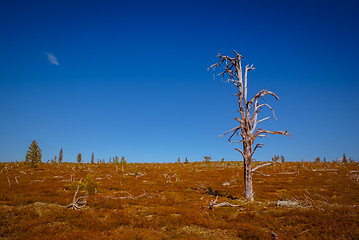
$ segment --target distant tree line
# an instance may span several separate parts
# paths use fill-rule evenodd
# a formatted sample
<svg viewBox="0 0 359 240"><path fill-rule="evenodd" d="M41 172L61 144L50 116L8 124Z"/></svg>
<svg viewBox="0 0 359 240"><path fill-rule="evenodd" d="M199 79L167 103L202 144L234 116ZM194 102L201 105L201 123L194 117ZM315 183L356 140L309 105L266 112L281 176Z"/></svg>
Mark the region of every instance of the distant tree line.
<svg viewBox="0 0 359 240"><path fill-rule="evenodd" d="M334 162L346 164L349 163L353 163L356 161L351 158L350 156L348 159L344 152L342 158L336 159L332 161ZM316 157L314 160L315 163L319 163L321 162L325 163L327 162L325 156L322 161L320 158L321 157Z"/></svg>
<svg viewBox="0 0 359 240"><path fill-rule="evenodd" d="M41 149L38 145L37 141L33 140L29 147L25 157L24 163L29 166L35 168L42 163L42 153ZM53 164L62 163L64 159L63 156L63 150L61 147L59 154L59 156L55 156L46 162ZM121 164L125 164L128 162L127 161L123 155L120 160L119 156L114 156L116 157L113 157L109 159L109 163ZM77 158L77 163L81 163L83 162L82 155L81 153L78 153ZM95 164L94 155L94 153L92 153L90 162L91 164ZM105 159L97 159L97 163L105 163Z"/></svg>
<svg viewBox="0 0 359 240"><path fill-rule="evenodd" d="M36 140L33 140L29 147L25 157L24 163L29 166L35 168L42 163L42 152ZM116 156L109 158L109 163L120 164L126 164L127 162L124 156L120 157ZM63 163L63 149L61 148L58 156L56 156L50 160L48 160L48 163ZM346 164L347 163L354 163L355 161L350 157L348 158L345 154L340 158L332 161L334 162ZM284 163L286 158L282 155L280 156L275 154L272 160L275 163L280 162ZM326 163L327 161L325 157L321 161L320 157L316 157L314 160L315 163L319 163L321 162ZM209 163L212 158L211 156L204 156L203 162ZM82 163L82 155L80 152L77 156L77 163ZM92 153L90 163L95 164L94 152ZM106 163L104 159L97 159L97 163ZM187 164L189 163L188 159L186 156L184 163ZM180 163L180 158L179 156L177 162ZM225 160L222 158L222 163ZM303 158L302 161L303 163Z"/></svg>

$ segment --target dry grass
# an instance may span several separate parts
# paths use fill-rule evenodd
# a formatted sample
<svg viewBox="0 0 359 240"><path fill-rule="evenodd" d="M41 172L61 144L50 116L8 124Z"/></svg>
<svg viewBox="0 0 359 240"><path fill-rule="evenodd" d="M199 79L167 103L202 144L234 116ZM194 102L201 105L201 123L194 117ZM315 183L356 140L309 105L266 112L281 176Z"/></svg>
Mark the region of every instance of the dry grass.
<svg viewBox="0 0 359 240"><path fill-rule="evenodd" d="M111 164L79 164L68 163L53 165L44 164L35 169L29 168L20 163L1 163L0 168L0 239L7 239L207 239L282 239L359 239L359 182L357 178L359 167L357 163L342 165L334 163L288 163L265 167L260 171L271 176L254 175L255 202L247 202L243 197L243 168L239 162L216 162L206 163L198 162L186 164L181 163L165 164L126 164L122 173L122 167ZM87 176L92 176L98 187L93 195L88 194L84 186L77 196L87 196L87 207L78 210L69 209L65 207L71 203L79 181L84 182ZM208 193L220 195L217 202L228 202L240 206L216 208L214 212L208 209L209 202L216 197ZM294 207L276 206L277 200L297 202ZM294 174L278 174L285 172Z"/></svg>

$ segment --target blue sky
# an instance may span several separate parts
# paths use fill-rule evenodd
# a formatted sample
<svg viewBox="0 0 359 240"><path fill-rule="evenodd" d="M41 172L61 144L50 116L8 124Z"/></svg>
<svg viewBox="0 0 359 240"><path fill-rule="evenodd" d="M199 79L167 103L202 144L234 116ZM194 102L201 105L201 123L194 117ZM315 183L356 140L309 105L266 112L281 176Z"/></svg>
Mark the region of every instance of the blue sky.
<svg viewBox="0 0 359 240"><path fill-rule="evenodd" d="M65 161L76 161L77 154L81 153L84 161L90 161L92 151L96 158L108 160L112 156L125 156L129 162L171 162L187 157L191 161L201 161L205 155L211 155L214 160L241 160L241 156L227 140L217 136L235 126L236 108L235 89L230 85L220 85L220 79L213 80L213 74L206 69L216 61L217 52L231 56L233 48L244 56L244 64L253 64L257 68L249 74L249 94L253 95L264 87L275 92L281 98L277 102L270 98L266 99L275 109L278 120L270 119L262 125L269 130L289 130L293 137L275 136L263 140L265 147L254 154L255 160L270 160L275 154L284 155L288 161L313 160L316 156L332 160L344 154L359 161L358 136L359 99L358 95L359 17L357 11L359 4L354 1L285 1L36 1L2 1L0 8L0 161L23 161L30 142L36 139L43 152L43 161L53 158L63 148ZM266 110L262 116L270 115Z"/></svg>

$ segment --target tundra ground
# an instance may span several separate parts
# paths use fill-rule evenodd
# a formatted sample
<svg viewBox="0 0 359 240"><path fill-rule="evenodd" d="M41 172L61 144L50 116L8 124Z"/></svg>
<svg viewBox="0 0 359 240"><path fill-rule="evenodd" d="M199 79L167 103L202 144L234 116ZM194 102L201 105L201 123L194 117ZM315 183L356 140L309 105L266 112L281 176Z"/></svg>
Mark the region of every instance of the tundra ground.
<svg viewBox="0 0 359 240"><path fill-rule="evenodd" d="M359 239L359 163L340 164L336 163L306 163L290 162L264 167L258 170L263 174L254 174L253 186L255 194L253 203L246 201L243 196L243 167L241 162L194 162L188 163L130 163L123 165L106 163L98 164L77 164L73 163L51 164L43 164L35 168L30 168L21 163L0 163L0 239L222 239ZM76 198L86 196L86 205L80 209L67 208L73 201L77 187L80 187ZM227 202L238 206L209 208L209 204L217 198L217 203Z"/></svg>

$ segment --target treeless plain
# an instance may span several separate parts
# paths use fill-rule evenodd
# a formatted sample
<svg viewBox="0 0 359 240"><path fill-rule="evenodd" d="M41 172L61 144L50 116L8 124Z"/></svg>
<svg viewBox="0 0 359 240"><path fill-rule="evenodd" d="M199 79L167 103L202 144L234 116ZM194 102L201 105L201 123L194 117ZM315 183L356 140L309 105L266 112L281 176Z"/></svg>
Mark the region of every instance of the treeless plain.
<svg viewBox="0 0 359 240"><path fill-rule="evenodd" d="M253 179L254 201L250 202L244 199L243 170L243 162L218 162L160 163L128 163L123 165L110 163L89 164L65 163L48 164L44 163L35 168L30 168L22 163L0 163L0 239L7 239L239 239L359 239L359 163L340 164L336 163L309 163L293 162L279 163L261 168L261 174L255 173ZM66 208L73 202L77 186L81 186L76 197L86 197L86 205L79 209ZM217 203L228 202L236 207L214 207L212 211L208 206L217 198ZM254 161L254 167L264 163Z"/></svg>

